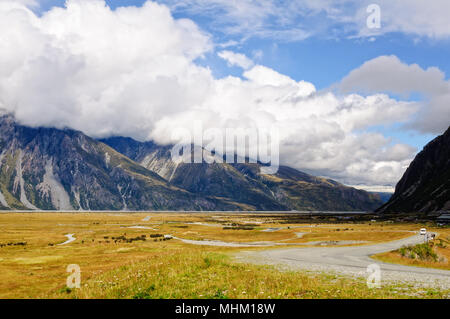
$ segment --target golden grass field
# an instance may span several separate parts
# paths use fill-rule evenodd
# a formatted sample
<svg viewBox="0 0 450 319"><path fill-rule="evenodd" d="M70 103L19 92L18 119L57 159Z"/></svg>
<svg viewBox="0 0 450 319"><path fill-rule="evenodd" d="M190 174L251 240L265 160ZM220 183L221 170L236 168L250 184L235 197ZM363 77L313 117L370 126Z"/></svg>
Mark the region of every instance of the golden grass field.
<svg viewBox="0 0 450 319"><path fill-rule="evenodd" d="M441 298L448 295L448 291L444 291L385 285L380 289L368 289L364 278L346 278L333 275L304 272L281 271L269 266L261 266L233 262L232 256L236 251L254 249L267 249L263 246L254 248L201 246L184 243L177 239L164 240L156 235L171 235L179 238L195 240L217 240L227 242L272 242L297 244L306 242L352 240L374 243L404 238L411 235L407 231L420 229L423 225L406 224L372 223L322 224L318 227L314 224L290 224L274 215L209 213L0 213L0 298L406 298L410 297ZM81 269L81 289L66 289L66 266L70 264L78 264ZM448 269L449 248L437 248L444 259L439 263L416 263L416 265ZM407 263L393 252L376 257L386 261ZM57 245L66 241L65 234L74 234L76 240L66 245ZM449 228L438 228L437 232L444 238L450 236ZM261 231L273 227L282 228L272 232Z"/></svg>

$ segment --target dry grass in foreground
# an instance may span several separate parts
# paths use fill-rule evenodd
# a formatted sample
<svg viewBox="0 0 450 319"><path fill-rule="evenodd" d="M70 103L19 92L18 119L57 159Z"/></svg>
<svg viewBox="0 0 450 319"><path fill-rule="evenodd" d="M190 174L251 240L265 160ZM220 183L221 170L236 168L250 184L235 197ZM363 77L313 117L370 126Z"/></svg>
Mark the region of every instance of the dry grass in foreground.
<svg viewBox="0 0 450 319"><path fill-rule="evenodd" d="M234 264L225 254L205 251L204 249L180 249L164 252L144 261L124 266L87 281L79 290L62 289L47 297L56 298L106 298L163 299L206 298L222 299L247 298L409 298L413 297L428 298L445 298L449 292L431 289L419 290L404 286L384 286L379 289L369 289L363 279L352 279L322 274L309 274L302 272L281 272L269 266L259 266L244 264Z"/></svg>

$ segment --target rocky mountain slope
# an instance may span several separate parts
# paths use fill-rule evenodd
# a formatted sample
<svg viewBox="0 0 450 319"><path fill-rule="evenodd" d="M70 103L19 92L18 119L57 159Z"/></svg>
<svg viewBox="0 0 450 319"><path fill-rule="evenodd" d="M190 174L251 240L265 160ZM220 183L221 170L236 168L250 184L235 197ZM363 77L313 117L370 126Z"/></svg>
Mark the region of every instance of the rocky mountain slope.
<svg viewBox="0 0 450 319"><path fill-rule="evenodd" d="M174 163L170 155L171 146L160 146L150 142L143 143L127 138L120 137L97 141L78 131L49 128L34 128L18 125L10 115L0 116L0 209L90 210L293 210L371 210L381 205L379 197L340 184L334 181L308 175L288 167L281 167L276 175L267 175L263 173L259 164L210 164L204 163L194 164Z"/></svg>
<svg viewBox="0 0 450 319"><path fill-rule="evenodd" d="M398 183L394 194L388 202L376 211L383 213L392 212L425 212L450 211L450 126L446 132L429 143L424 148L415 158Z"/></svg>
<svg viewBox="0 0 450 319"><path fill-rule="evenodd" d="M47 128L30 128L16 124L10 115L0 117L0 209L7 209L111 210L233 210L243 208L238 204L214 197L199 196L169 184L164 178L140 165L106 145L89 137L78 131Z"/></svg>
<svg viewBox="0 0 450 319"><path fill-rule="evenodd" d="M332 180L312 176L291 168L283 166L279 169L277 174L271 175L263 174L261 170L262 165L249 163L237 164L218 163L208 164L204 162L196 164L174 163L171 159L171 146L160 146L150 142L142 143L129 138L119 137L112 137L101 141L168 180L171 184L197 194L227 198L234 202L238 202L260 210L373 210L382 204L379 196L345 186Z"/></svg>

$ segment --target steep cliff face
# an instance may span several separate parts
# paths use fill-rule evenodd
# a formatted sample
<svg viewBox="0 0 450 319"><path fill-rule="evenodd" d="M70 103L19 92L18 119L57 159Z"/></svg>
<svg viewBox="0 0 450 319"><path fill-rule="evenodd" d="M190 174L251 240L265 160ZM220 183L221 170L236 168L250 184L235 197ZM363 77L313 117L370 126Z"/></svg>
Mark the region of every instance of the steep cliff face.
<svg viewBox="0 0 450 319"><path fill-rule="evenodd" d="M197 194L208 196L216 196L252 206L259 210L372 210L380 206L382 202L378 196L340 184L334 181L312 176L288 167L281 166L277 174L271 175L262 174L261 165L247 163L237 164L217 163L209 164L205 162L196 164L174 163L171 159L170 146L160 146L150 142L141 143L128 138L118 137L101 140L115 149L119 152L125 154L146 168L153 171L168 180L171 184Z"/></svg>
<svg viewBox="0 0 450 319"><path fill-rule="evenodd" d="M388 202L377 210L379 212L423 212L450 211L450 127L446 132L429 143L424 148L416 157L410 165L396 186L395 193Z"/></svg>
<svg viewBox="0 0 450 319"><path fill-rule="evenodd" d="M0 121L0 206L4 209L119 210L209 210L236 209L240 206L219 199L196 195L167 183L161 176L145 168L106 145L76 131L47 128L30 128L16 124L11 116L1 116Z"/></svg>

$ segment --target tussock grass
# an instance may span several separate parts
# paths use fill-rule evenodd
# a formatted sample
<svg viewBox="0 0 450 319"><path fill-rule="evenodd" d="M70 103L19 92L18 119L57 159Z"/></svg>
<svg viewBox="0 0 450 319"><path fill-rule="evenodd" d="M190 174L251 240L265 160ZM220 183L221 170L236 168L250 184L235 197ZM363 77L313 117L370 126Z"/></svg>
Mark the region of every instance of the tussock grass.
<svg viewBox="0 0 450 319"><path fill-rule="evenodd" d="M207 298L217 299L240 298L406 298L411 296L392 286L386 286L380 289L369 289L364 280L352 279L322 274L310 274L299 272L281 272L270 266L258 266L246 264L234 264L226 254L218 252L210 252L203 249L193 249L188 252L184 249L180 249L153 256L147 260L118 268L86 282L81 289L74 290L70 293L60 291L48 297L61 298L105 298L164 299ZM438 291L427 297L442 298L445 294ZM411 293L411 289L406 292Z"/></svg>

